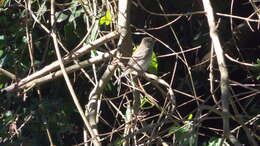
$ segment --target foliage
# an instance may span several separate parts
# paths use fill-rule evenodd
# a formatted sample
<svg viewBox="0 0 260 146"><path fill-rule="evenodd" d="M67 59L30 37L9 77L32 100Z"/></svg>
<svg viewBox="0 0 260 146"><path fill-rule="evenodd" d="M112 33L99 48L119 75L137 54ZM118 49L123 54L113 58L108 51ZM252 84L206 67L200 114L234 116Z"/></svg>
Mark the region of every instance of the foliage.
<svg viewBox="0 0 260 146"><path fill-rule="evenodd" d="M100 25L104 25L102 24L109 25L111 22L111 15L109 11L107 11L105 15L106 16L101 17L100 21L99 22Z"/></svg>

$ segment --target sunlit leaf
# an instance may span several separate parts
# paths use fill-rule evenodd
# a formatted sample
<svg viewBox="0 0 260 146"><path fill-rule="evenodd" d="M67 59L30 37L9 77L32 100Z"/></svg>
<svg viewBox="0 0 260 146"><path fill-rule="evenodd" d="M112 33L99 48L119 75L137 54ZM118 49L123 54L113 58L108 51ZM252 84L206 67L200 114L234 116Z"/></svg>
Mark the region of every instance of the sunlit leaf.
<svg viewBox="0 0 260 146"><path fill-rule="evenodd" d="M101 17L100 21L99 22L100 25L105 24L105 25L109 25L111 22L111 16L110 11L107 11L105 15L106 16Z"/></svg>
<svg viewBox="0 0 260 146"><path fill-rule="evenodd" d="M27 37L25 35L24 37L23 35L22 40L23 43L27 43L28 41Z"/></svg>
<svg viewBox="0 0 260 146"><path fill-rule="evenodd" d="M159 73L158 72L158 62L157 57L154 51L153 50L152 57L152 58L148 68L148 72L155 74Z"/></svg>
<svg viewBox="0 0 260 146"><path fill-rule="evenodd" d="M212 137L211 137L207 144L204 144L204 146L219 146L223 145L223 139L222 138ZM227 146L229 146L229 144L224 141L224 145Z"/></svg>
<svg viewBox="0 0 260 146"><path fill-rule="evenodd" d="M59 23L65 21L68 17L69 16L63 13L56 13L56 16L57 20L55 20Z"/></svg>
<svg viewBox="0 0 260 146"><path fill-rule="evenodd" d="M4 35L0 35L0 41L4 40Z"/></svg>
<svg viewBox="0 0 260 146"><path fill-rule="evenodd" d="M194 117L193 116L192 114L189 114L187 119L190 120Z"/></svg>
<svg viewBox="0 0 260 146"><path fill-rule="evenodd" d="M141 103L140 108L144 110L150 109L154 107L154 104L146 98L141 98Z"/></svg>
<svg viewBox="0 0 260 146"><path fill-rule="evenodd" d="M8 56L6 54L4 57L0 58L0 67L4 66L8 61Z"/></svg>

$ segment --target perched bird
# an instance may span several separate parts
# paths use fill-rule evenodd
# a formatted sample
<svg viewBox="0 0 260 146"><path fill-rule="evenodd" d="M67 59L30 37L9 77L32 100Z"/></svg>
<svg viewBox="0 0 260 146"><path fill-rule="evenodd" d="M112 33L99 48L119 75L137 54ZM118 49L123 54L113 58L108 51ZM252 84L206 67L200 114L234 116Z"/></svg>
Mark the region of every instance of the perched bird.
<svg viewBox="0 0 260 146"><path fill-rule="evenodd" d="M147 71L148 68L151 61L152 57L153 48L156 40L150 37L144 37L141 42L141 43L134 52L127 65L126 71L124 71L123 75L126 77L129 73L130 75L130 80L127 78L130 84L134 87L136 87L132 89L133 95L133 102L132 106L133 114L137 115L139 113L141 104L141 98L143 97L140 91L136 90L135 88L143 89L143 88L140 82L137 81L139 81L138 78L134 78L132 75L133 72L142 72ZM147 97L149 101L156 103L154 99L152 98Z"/></svg>
<svg viewBox="0 0 260 146"><path fill-rule="evenodd" d="M155 43L155 39L154 39L150 37L144 37L141 42L140 44L134 52L132 56L129 60L126 66L121 66L123 72L117 79L114 84L119 83L119 80L123 77L127 77L129 74L138 72L142 72L147 71L148 68L151 61L152 57L153 48Z"/></svg>
<svg viewBox="0 0 260 146"><path fill-rule="evenodd" d="M154 39L150 37L146 37L142 39L141 43L134 52L132 56L127 64L127 65L124 75L128 74L134 71L147 71L148 68L151 61L153 49L155 43L155 39Z"/></svg>

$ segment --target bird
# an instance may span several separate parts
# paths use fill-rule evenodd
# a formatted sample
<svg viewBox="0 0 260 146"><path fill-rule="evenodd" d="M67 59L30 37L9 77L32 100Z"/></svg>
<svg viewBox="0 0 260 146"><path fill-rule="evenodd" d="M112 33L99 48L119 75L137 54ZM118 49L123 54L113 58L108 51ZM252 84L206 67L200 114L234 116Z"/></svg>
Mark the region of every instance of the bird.
<svg viewBox="0 0 260 146"><path fill-rule="evenodd" d="M132 57L129 60L126 67L126 71L124 71L123 76L127 77L126 78L133 88L132 87L133 99L132 109L134 114L136 115L139 113L141 105L141 98L143 98L143 97L140 91L139 91L134 88L138 88L142 90L143 88L138 78L136 78L136 74L132 74L136 71L138 76L140 72L141 73L142 73L148 70L149 65L152 59L152 54L155 42L155 41L156 40L151 37L144 37L141 42L139 46L137 48L133 53ZM148 96L149 99L148 100L152 102L153 101L156 103L152 98L151 100ZM128 80L127 75L130 75L130 77ZM118 89L120 90L120 86ZM146 93L145 90L144 93Z"/></svg>
<svg viewBox="0 0 260 146"><path fill-rule="evenodd" d="M117 79L114 83L115 84L119 83L122 77L128 77L129 73L132 77L132 75L138 75L138 72L143 72L147 71L148 68L152 58L152 54L155 42L157 41L151 37L144 37L141 42L140 44L134 52L133 51L132 57L131 57L126 65L127 66L121 65L120 65L123 72L122 73Z"/></svg>
<svg viewBox="0 0 260 146"><path fill-rule="evenodd" d="M152 54L155 42L157 41L151 37L144 37L141 42L139 46L137 48L133 53L132 57L129 60L125 69L124 73L125 75L135 71L139 72L143 72L147 71L148 68L152 58Z"/></svg>

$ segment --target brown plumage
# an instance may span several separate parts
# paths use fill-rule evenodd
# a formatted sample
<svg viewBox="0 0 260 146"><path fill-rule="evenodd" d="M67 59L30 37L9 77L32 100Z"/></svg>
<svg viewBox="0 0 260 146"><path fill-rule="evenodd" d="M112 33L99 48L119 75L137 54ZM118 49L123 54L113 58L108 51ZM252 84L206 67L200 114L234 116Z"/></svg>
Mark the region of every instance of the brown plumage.
<svg viewBox="0 0 260 146"><path fill-rule="evenodd" d="M141 43L138 47L134 52L128 63L126 72L128 73L135 70L140 71L147 71L148 68L151 61L153 49L155 42L156 41L152 38L150 37L146 37L142 39Z"/></svg>

